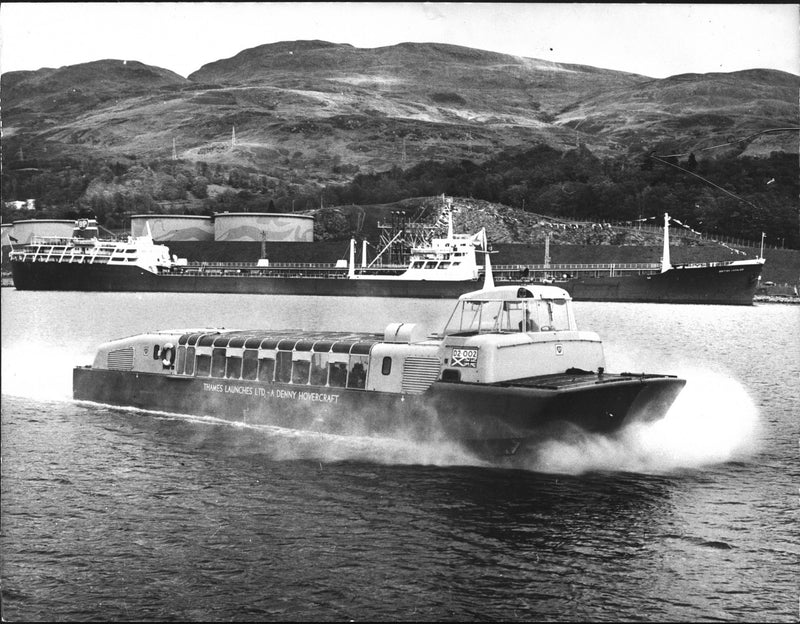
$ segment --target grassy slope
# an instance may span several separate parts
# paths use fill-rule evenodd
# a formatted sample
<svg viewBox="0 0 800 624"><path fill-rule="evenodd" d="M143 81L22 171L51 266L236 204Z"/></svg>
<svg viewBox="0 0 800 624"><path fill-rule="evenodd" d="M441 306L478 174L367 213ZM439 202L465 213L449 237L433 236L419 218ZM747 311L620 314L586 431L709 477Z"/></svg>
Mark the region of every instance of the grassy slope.
<svg viewBox="0 0 800 624"><path fill-rule="evenodd" d="M634 153L661 143L675 150L697 149L770 127L798 125L796 99L798 77L765 69L727 74L687 75L658 80L621 72L547 62L440 44L405 44L369 50L322 42L288 42L247 49L234 57L206 65L186 79L164 70L130 62L105 61L39 72L14 72L3 75L4 127L13 154L17 135L31 157L55 153L170 158L174 138L179 158L253 167L278 182L326 184L348 180L357 166L361 171L383 170L394 165L411 165L423 159L468 158L477 161L506 147L527 146L540 141L563 149L581 141L600 154ZM780 135L764 135L751 148L762 155L773 149L797 150L797 144ZM231 146L231 131L236 126L237 146ZM347 173L333 171L349 165Z"/></svg>

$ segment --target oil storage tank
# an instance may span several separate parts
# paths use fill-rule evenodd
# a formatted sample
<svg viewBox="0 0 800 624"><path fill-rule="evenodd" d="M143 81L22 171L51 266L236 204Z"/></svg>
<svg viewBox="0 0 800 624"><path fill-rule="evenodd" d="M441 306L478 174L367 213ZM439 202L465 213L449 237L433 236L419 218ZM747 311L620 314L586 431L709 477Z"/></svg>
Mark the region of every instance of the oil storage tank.
<svg viewBox="0 0 800 624"><path fill-rule="evenodd" d="M68 239L72 237L75 226L75 220L41 219L35 219L31 220L24 220L14 221L9 236L15 238L14 244L28 244L33 237L55 237Z"/></svg>
<svg viewBox="0 0 800 624"><path fill-rule="evenodd" d="M313 216L306 215L279 213L217 213L214 217L214 236L216 241L266 242L313 242L313 229L314 221Z"/></svg>
<svg viewBox="0 0 800 624"><path fill-rule="evenodd" d="M146 235L148 226L155 242L181 241L214 241L214 225L211 216L191 215L174 215L140 214L131 216L131 234L136 237Z"/></svg>
<svg viewBox="0 0 800 624"><path fill-rule="evenodd" d="M6 247L10 246L12 242L9 237L13 235L12 232L13 224L9 223L0 225L0 229L2 233L1 240L2 241L1 246Z"/></svg>

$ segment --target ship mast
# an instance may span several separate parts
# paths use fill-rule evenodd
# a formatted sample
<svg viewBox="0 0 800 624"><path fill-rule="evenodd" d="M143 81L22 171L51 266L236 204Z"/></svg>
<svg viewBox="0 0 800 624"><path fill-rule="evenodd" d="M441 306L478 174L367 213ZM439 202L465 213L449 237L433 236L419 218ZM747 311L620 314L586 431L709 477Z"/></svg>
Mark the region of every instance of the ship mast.
<svg viewBox="0 0 800 624"><path fill-rule="evenodd" d="M453 228L452 213L453 209L452 204L452 199L448 197L445 201L445 208L447 212L448 218L448 222L447 239L452 241L453 237Z"/></svg>
<svg viewBox="0 0 800 624"><path fill-rule="evenodd" d="M672 268L670 261L669 236L669 224L670 218L667 212L664 215L664 228L663 251L661 263L661 273L668 271Z"/></svg>
<svg viewBox="0 0 800 624"><path fill-rule="evenodd" d="M550 252L550 233L546 233L545 245L544 268L549 270L551 261Z"/></svg>

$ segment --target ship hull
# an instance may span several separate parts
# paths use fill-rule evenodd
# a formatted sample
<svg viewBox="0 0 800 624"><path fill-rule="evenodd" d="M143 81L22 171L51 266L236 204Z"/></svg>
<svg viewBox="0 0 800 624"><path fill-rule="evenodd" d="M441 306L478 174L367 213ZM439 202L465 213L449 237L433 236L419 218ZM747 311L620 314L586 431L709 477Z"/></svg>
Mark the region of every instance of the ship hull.
<svg viewBox="0 0 800 624"><path fill-rule="evenodd" d="M291 384L251 382L76 367L73 371L73 398L77 400L181 414L212 417L252 425L266 425L331 434L396 436L421 441L454 441L482 450L506 452L521 443L575 430L611 434L633 420L654 420L662 418L685 384L684 380L666 376L600 376L590 373L554 375L528 381L528 386L436 382L422 394L400 394Z"/></svg>
<svg viewBox="0 0 800 624"><path fill-rule="evenodd" d="M165 273L155 274L134 266L127 266L11 261L14 286L19 290L55 290L111 292L184 292L295 295L400 297L419 298L454 298L481 287L483 279L458 281L413 281L394 279L349 279L345 277L305 277L299 270L297 275L277 277L241 274L232 268L227 275ZM701 304L752 305L763 265L759 263L737 265L723 264L671 269L667 272L650 275L591 277L575 277L554 282L578 301L598 301ZM499 285L505 283L500 276L494 280Z"/></svg>
<svg viewBox="0 0 800 624"><path fill-rule="evenodd" d="M340 296L362 296L454 299L463 294L481 287L482 281L477 280L457 281L409 281L385 279L349 279L345 277L307 277L300 275L281 277L250 275L220 275L167 273L155 274L133 266L114 266L106 265L12 262L12 272L15 288L19 290L54 290L110 292L168 292Z"/></svg>
<svg viewBox="0 0 800 624"><path fill-rule="evenodd" d="M752 305L763 266L760 262L737 265L707 265L682 268L673 268L665 272L647 275L574 278L563 283L557 281L555 284L567 290L575 301L606 301L629 302L707 304Z"/></svg>

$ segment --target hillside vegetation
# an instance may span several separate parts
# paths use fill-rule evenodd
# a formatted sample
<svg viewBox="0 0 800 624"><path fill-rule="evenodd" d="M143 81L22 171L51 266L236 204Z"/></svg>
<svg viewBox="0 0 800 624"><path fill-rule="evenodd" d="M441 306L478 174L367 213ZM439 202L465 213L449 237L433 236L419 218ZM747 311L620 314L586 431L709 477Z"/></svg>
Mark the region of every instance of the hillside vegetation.
<svg viewBox="0 0 800 624"><path fill-rule="evenodd" d="M797 219L798 77L784 72L757 69L727 74L681 75L661 80L612 70L547 62L449 45L409 43L369 50L318 41L296 41L260 46L204 66L187 77L132 61L103 60L81 65L2 74L3 110L2 194L5 201L36 198L40 216L61 216L93 210L108 228L125 227L129 214L153 211L208 213L220 210L310 211L335 205L383 203L443 193L484 200L524 211L575 219L626 220L668 212L705 231L758 239L761 233L800 247ZM3 221L32 216L3 209Z"/></svg>

